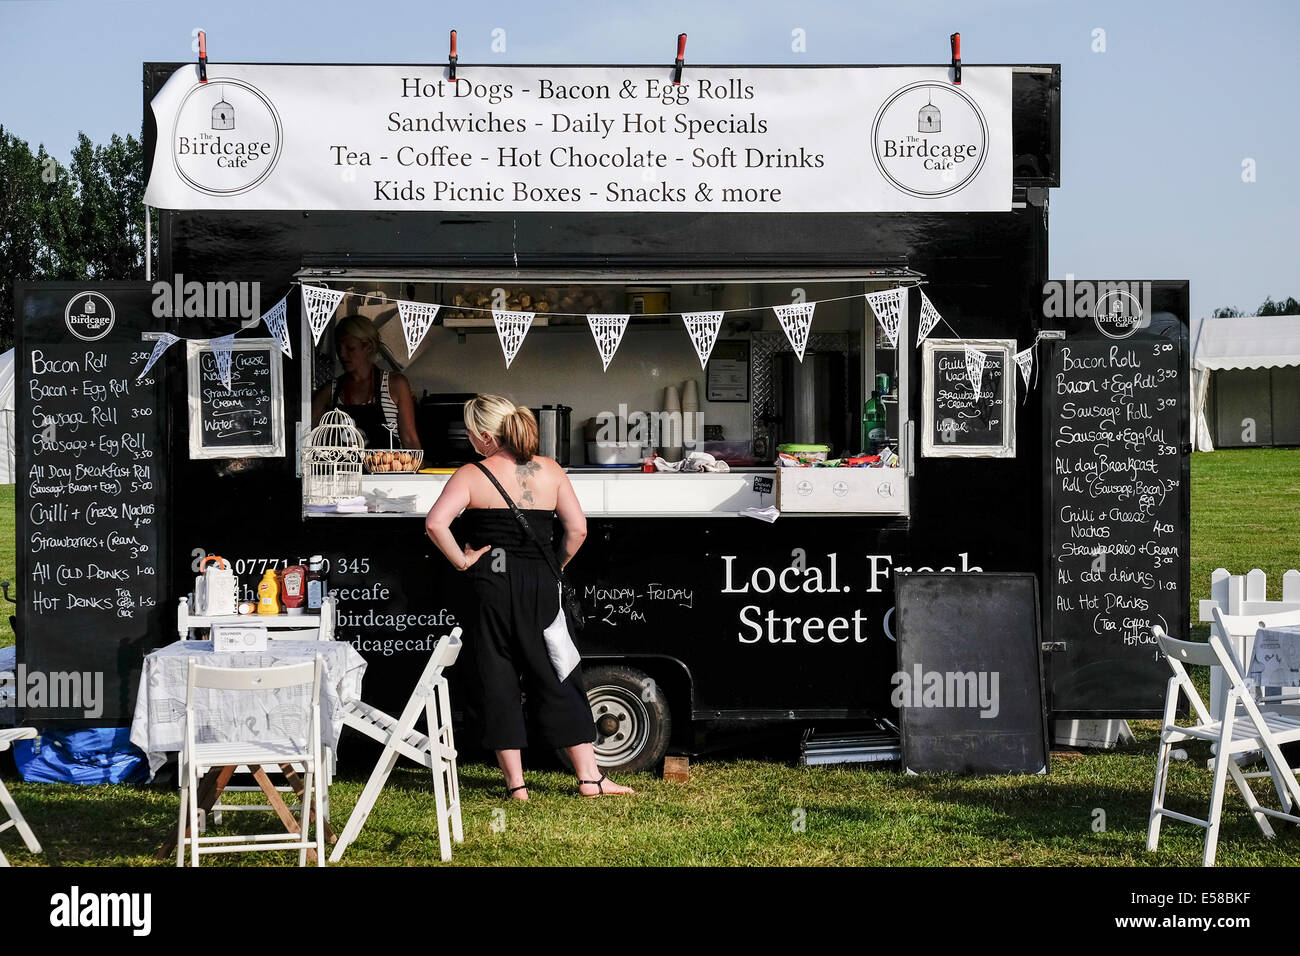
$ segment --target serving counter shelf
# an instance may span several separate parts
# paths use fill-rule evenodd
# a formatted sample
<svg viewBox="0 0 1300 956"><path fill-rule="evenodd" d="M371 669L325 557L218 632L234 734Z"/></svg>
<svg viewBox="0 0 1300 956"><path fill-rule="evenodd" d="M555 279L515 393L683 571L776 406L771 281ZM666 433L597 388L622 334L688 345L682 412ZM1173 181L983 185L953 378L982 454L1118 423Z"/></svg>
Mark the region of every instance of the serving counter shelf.
<svg viewBox="0 0 1300 956"><path fill-rule="evenodd" d="M740 517L743 509L776 506L780 478L776 467L745 467L722 473L645 473L638 470L573 466L566 471L587 517ZM830 490L836 506L824 507L811 502L808 508L786 508L784 512L814 515L822 512L893 516L906 513L901 469L808 469L809 474L834 474L851 488L870 485L870 494L851 493L846 499ZM303 513L309 518L393 518L427 514L451 476L443 474L393 474L364 474L361 492L396 497L414 496L415 502L408 512L364 513ZM770 491L755 491L755 478L771 478ZM877 494L876 489L884 483L891 494Z"/></svg>

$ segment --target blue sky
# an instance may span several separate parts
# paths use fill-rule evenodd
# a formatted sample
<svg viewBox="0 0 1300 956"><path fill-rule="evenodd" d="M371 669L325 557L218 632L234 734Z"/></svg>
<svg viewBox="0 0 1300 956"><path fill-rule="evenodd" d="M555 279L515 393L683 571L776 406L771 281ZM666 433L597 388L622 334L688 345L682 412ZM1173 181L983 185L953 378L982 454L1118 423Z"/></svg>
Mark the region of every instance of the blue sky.
<svg viewBox="0 0 1300 956"><path fill-rule="evenodd" d="M480 2L473 4L327 0L313 2L149 0L0 0L0 124L65 160L80 130L100 142L115 132L139 134L142 108L141 63L191 59L191 30L206 28L213 61L356 62L440 62L446 59L447 30L458 29L462 63L647 63L672 59L677 32L689 33L688 63L946 63L949 33L961 30L966 63L1062 63L1062 187L1051 193L1051 276L1191 279L1193 316L1229 304L1251 312L1267 295L1300 297L1297 236L1300 219L1300 126L1291 92L1297 84L1294 45L1300 22L1300 4L1283 0L1250 3L975 0L968 2L676 2ZM806 31L806 53L791 52L791 31ZM492 30L505 29L506 52L491 52ZM1242 182L1242 162L1254 160L1255 182ZM1096 52L1095 30L1104 30L1105 52Z"/></svg>

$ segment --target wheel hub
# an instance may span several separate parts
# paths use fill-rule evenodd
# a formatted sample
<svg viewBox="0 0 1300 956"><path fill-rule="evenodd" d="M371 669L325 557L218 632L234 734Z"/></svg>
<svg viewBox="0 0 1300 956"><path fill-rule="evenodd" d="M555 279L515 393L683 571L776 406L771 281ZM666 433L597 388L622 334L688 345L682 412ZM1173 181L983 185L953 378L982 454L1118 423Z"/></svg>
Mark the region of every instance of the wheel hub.
<svg viewBox="0 0 1300 956"><path fill-rule="evenodd" d="M614 685L602 685L591 689L589 699L597 734L595 750L600 766L617 766L635 757L645 747L649 733L649 714L645 705L633 691Z"/></svg>
<svg viewBox="0 0 1300 956"><path fill-rule="evenodd" d="M619 728L619 719L612 714L606 713L598 718L596 722L597 731L601 737L611 737L615 735Z"/></svg>

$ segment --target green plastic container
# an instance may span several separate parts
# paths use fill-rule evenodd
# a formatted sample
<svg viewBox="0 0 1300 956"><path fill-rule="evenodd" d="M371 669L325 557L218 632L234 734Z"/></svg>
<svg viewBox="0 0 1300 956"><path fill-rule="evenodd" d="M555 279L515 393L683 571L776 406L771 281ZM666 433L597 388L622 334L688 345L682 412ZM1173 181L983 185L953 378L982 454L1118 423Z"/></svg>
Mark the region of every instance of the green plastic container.
<svg viewBox="0 0 1300 956"><path fill-rule="evenodd" d="M822 444L792 444L778 444L777 452L793 456L818 460L824 460L829 456L830 446Z"/></svg>

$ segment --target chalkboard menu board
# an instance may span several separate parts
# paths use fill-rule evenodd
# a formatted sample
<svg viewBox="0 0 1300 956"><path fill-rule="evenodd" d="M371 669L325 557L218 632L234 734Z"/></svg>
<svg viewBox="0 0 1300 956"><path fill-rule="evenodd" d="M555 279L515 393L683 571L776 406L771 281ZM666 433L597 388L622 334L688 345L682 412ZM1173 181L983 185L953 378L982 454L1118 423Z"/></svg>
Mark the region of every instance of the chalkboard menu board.
<svg viewBox="0 0 1300 956"><path fill-rule="evenodd" d="M48 284L18 286L15 367L16 435L16 533L18 576L17 636L19 660L26 672L26 693L19 703L22 721L115 724L132 712L141 659L148 650L165 641L162 583L157 569L165 567L165 432L160 379L166 372L165 358L139 379L152 347L141 341L141 330L158 328L148 283Z"/></svg>
<svg viewBox="0 0 1300 956"><path fill-rule="evenodd" d="M1038 582L1032 573L899 573L895 577L898 667L893 680L892 702L899 706L903 772L998 773L1047 773L1049 760L1047 727L1040 654Z"/></svg>
<svg viewBox="0 0 1300 956"><path fill-rule="evenodd" d="M1057 646L1051 657L1053 711L1060 715L1134 717L1159 714L1168 673L1149 629L1156 623L1175 636L1185 636L1188 625L1189 540L1187 332L1185 320L1168 311L1129 324L1117 338L1112 324L1081 316L1062 341L1052 343L1045 361L1044 387L1047 471L1046 570L1048 640Z"/></svg>
<svg viewBox="0 0 1300 956"><path fill-rule="evenodd" d="M283 399L281 371L281 350L271 339L235 340L232 346L230 368L230 388L223 381L217 353L209 343L187 342L188 357L191 458L275 457L284 455Z"/></svg>
<svg viewBox="0 0 1300 956"><path fill-rule="evenodd" d="M1015 341L1008 339L955 340L927 339L923 344L923 410L922 455L926 457L1014 457L1016 382L1014 368ZM968 357L968 347L984 357L982 366Z"/></svg>

